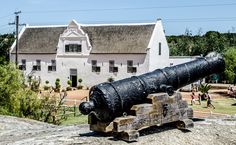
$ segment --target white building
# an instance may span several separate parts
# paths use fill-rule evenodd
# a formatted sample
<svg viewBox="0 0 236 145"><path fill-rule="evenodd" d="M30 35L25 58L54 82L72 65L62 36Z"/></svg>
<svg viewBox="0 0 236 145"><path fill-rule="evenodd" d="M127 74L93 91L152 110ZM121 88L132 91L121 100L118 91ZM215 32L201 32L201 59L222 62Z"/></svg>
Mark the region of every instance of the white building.
<svg viewBox="0 0 236 145"><path fill-rule="evenodd" d="M73 20L66 26L27 26L20 32L19 37L18 62L20 69L22 69L25 75L31 75L40 76L43 85L47 79L53 86L56 78L60 78L62 86L67 86L67 81L72 79L72 85L77 86L78 80L80 77L83 81L83 85L90 86L107 81L107 79L111 77L117 80L135 75L139 75L153 70L159 68L163 68L170 65L169 58L169 50L162 25L161 20L158 20L154 23L122 24L112 24L88 25L80 24ZM11 60L15 61L15 42L11 48Z"/></svg>

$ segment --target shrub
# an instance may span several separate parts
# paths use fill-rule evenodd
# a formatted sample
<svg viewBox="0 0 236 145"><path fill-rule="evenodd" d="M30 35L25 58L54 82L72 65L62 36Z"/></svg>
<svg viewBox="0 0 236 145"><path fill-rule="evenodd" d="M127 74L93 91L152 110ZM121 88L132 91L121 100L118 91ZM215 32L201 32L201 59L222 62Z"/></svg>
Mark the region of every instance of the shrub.
<svg viewBox="0 0 236 145"><path fill-rule="evenodd" d="M206 83L207 84L200 84L199 89L200 92L202 92L202 98L201 96L202 100L204 100L206 99L206 93L211 89L211 85L210 85Z"/></svg>
<svg viewBox="0 0 236 145"><path fill-rule="evenodd" d="M44 88L44 90L50 90L50 86L45 85Z"/></svg>
<svg viewBox="0 0 236 145"><path fill-rule="evenodd" d="M66 91L71 91L72 89L71 85L70 87L69 85L66 89Z"/></svg>
<svg viewBox="0 0 236 145"><path fill-rule="evenodd" d="M109 82L113 82L114 80L114 78L112 77L110 77L106 80Z"/></svg>
<svg viewBox="0 0 236 145"><path fill-rule="evenodd" d="M79 85L78 84L77 89L83 89L83 85L81 83L84 81L80 78L78 79Z"/></svg>
<svg viewBox="0 0 236 145"><path fill-rule="evenodd" d="M47 80L46 79L45 84L49 84L49 81Z"/></svg>
<svg viewBox="0 0 236 145"><path fill-rule="evenodd" d="M49 85L49 81L47 79L45 82L46 85L42 88L44 88L44 90L48 90L52 87Z"/></svg>
<svg viewBox="0 0 236 145"><path fill-rule="evenodd" d="M80 78L79 77L78 82L81 84L83 80Z"/></svg>
<svg viewBox="0 0 236 145"><path fill-rule="evenodd" d="M83 89L83 86L82 85L78 85L77 88L78 89Z"/></svg>
<svg viewBox="0 0 236 145"><path fill-rule="evenodd" d="M0 63L0 114L8 115L12 115L21 117L25 117L42 121L55 124L60 124L60 123L64 117L63 116L59 117L57 117L60 112L59 110L63 104L63 99L64 101L65 95L59 99L59 102L55 96L52 97L48 95L44 96L37 96L39 95L30 89L32 88L27 88L25 87L22 72L17 69L14 64L8 63L10 64L2 65ZM33 85L32 83L33 77L30 77L31 81L30 80L31 85Z"/></svg>
<svg viewBox="0 0 236 145"><path fill-rule="evenodd" d="M60 79L58 77L55 82L55 92L60 92L61 84L60 83Z"/></svg>
<svg viewBox="0 0 236 145"><path fill-rule="evenodd" d="M70 80L68 80L67 83L71 88L72 85L72 81Z"/></svg>
<svg viewBox="0 0 236 145"><path fill-rule="evenodd" d="M17 69L14 64L9 63L9 64L4 65L0 65L0 101L0 105L2 109L4 109L3 108L8 110L11 105L11 99L15 97L19 92L20 89L24 87L24 81L23 77L22 72Z"/></svg>
<svg viewBox="0 0 236 145"><path fill-rule="evenodd" d="M35 92L39 92L39 89L41 81L40 77L35 76L31 75L29 76L28 77L28 83L31 90Z"/></svg>

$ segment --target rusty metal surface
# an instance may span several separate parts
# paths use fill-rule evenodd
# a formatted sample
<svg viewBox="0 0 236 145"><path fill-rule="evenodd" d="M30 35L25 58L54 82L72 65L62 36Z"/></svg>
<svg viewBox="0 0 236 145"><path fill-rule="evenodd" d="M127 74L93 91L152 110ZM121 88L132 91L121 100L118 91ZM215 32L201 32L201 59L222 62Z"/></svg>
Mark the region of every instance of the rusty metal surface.
<svg viewBox="0 0 236 145"><path fill-rule="evenodd" d="M129 114L130 109L133 105L147 102L147 98L148 94L156 93L161 92L166 92L171 95L174 92L172 91L194 82L205 77L215 73L219 73L224 71L225 64L223 58L219 55L215 55L215 56L199 58L193 61L171 67L167 67L163 69L158 69L148 73L139 76L135 76L121 80L110 83L102 83L95 86L91 89L90 98L90 102L83 102L79 107L81 113L86 114L93 113L96 115L97 119L103 122L107 122L111 121L116 117L122 116L125 112Z"/></svg>

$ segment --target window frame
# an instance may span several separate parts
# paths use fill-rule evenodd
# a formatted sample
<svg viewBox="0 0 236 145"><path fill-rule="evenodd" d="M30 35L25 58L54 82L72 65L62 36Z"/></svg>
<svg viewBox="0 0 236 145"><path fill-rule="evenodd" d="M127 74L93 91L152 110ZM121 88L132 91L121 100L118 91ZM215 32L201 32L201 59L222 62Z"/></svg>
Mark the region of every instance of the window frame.
<svg viewBox="0 0 236 145"><path fill-rule="evenodd" d="M65 53L81 53L82 51L82 44L70 43L72 44L65 44Z"/></svg>
<svg viewBox="0 0 236 145"><path fill-rule="evenodd" d="M109 60L109 72L112 73L114 72L115 62L114 60Z"/></svg>
<svg viewBox="0 0 236 145"><path fill-rule="evenodd" d="M56 71L56 60L54 59L52 60L51 61L51 65L48 66L48 71Z"/></svg>
<svg viewBox="0 0 236 145"><path fill-rule="evenodd" d="M97 65L97 60L91 60L92 72L100 72L101 71L100 66Z"/></svg>
<svg viewBox="0 0 236 145"><path fill-rule="evenodd" d="M127 60L127 73L136 73L137 71L137 67L134 67L134 65L133 60Z"/></svg>
<svg viewBox="0 0 236 145"><path fill-rule="evenodd" d="M19 65L19 69L23 71L27 70L26 69L26 59L22 59L21 61L21 65Z"/></svg>
<svg viewBox="0 0 236 145"><path fill-rule="evenodd" d="M36 71L41 71L41 60L39 59L36 60L36 65L33 65L33 69L31 70Z"/></svg>

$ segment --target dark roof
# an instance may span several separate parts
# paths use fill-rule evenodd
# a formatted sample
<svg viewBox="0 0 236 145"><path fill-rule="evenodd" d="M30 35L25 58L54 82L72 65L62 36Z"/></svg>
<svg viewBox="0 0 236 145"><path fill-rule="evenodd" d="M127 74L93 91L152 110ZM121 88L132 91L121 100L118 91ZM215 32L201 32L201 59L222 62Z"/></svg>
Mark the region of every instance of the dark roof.
<svg viewBox="0 0 236 145"><path fill-rule="evenodd" d="M82 30L84 30L84 32L88 34L90 41L91 44L93 49L92 49L91 53L146 53L146 49L150 40L155 25L153 24L149 24L151 25L128 25L102 26L98 26L82 27Z"/></svg>
<svg viewBox="0 0 236 145"><path fill-rule="evenodd" d="M81 26L81 28L84 32L88 34L92 48L91 53L146 53L146 49L150 40L153 31L156 24L146 24L144 25L117 25L105 26L101 25L99 26ZM56 53L56 49L59 39L59 37L67 27L45 27L40 28L28 27L24 32L19 41L19 48L18 53ZM13 54L15 51L13 49Z"/></svg>
<svg viewBox="0 0 236 145"><path fill-rule="evenodd" d="M22 35L19 40L19 47L18 52L21 53L56 53L56 49L58 44L60 33L61 35L66 28L67 27L51 27L43 28L37 27L39 28L26 28L26 29ZM15 49L14 48L13 53L15 53Z"/></svg>

